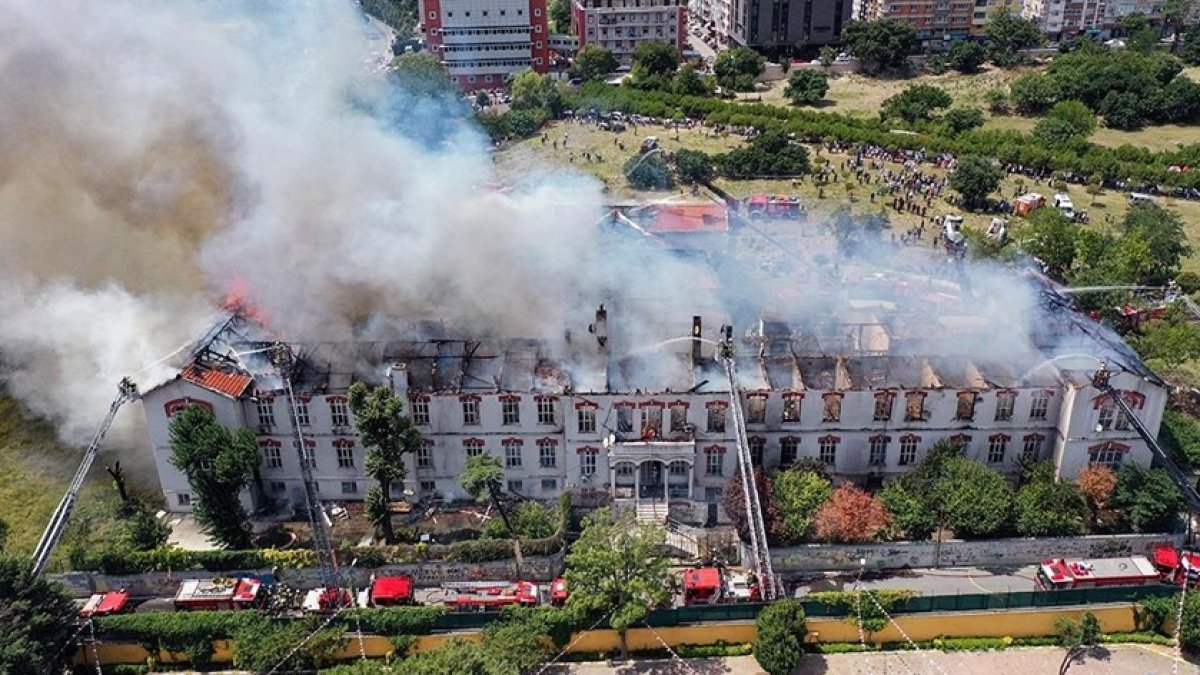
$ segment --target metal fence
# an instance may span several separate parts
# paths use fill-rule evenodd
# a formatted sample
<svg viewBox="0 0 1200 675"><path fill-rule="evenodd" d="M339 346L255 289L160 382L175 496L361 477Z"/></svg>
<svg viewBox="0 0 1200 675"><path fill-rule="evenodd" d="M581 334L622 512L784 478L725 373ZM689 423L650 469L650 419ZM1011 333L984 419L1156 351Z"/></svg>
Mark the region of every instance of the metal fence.
<svg viewBox="0 0 1200 675"><path fill-rule="evenodd" d="M1048 592L1011 592L987 594L972 594L916 596L897 603L891 611L895 614L1003 610L1135 602L1145 598L1167 596L1177 593L1179 589L1170 585L1158 585L1064 590ZM743 603L726 605L700 605L650 611L647 622L650 626L659 627L711 622L754 620L765 605L760 603ZM500 618L500 613L450 613L439 618L437 628L441 630L478 629ZM808 617L841 617L846 615L846 609L840 605L800 599Z"/></svg>

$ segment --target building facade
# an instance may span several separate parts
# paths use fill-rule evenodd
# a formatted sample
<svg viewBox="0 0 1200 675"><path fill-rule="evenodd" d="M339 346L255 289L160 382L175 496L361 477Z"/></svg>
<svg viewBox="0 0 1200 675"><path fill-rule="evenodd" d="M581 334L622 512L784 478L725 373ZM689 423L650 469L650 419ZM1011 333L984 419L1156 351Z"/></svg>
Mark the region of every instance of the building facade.
<svg viewBox="0 0 1200 675"><path fill-rule="evenodd" d="M920 41L965 39L985 25L991 0L871 0L863 2L863 20L889 19L905 23L916 29Z"/></svg>
<svg viewBox="0 0 1200 675"><path fill-rule="evenodd" d="M438 56L449 72L450 80L463 90L501 88L510 75L529 69L545 74L550 66L548 18L545 0L420 0L420 21L418 25L430 52Z"/></svg>
<svg viewBox="0 0 1200 675"><path fill-rule="evenodd" d="M656 40L670 43L681 53L687 46L687 0L575 0L572 6L572 30L581 48L592 43L608 49L624 65L630 65L634 51L641 42Z"/></svg>
<svg viewBox="0 0 1200 675"><path fill-rule="evenodd" d="M1092 31L1100 31L1107 26L1109 9L1106 0L1026 0L1022 7L1021 16L1037 22L1044 32L1053 37L1067 36Z"/></svg>
<svg viewBox="0 0 1200 675"><path fill-rule="evenodd" d="M424 448L407 458L407 479L394 487L394 499L467 497L457 480L471 454L490 453L503 462L509 492L547 500L569 490L601 501L659 504L683 521L702 523L723 519L719 506L725 485L738 469L729 387L710 342L695 340L676 349L613 362L602 339L564 366L534 340L489 344L459 339L389 345L371 357L378 368L374 380L408 401L408 412L424 436ZM1053 461L1060 476L1073 477L1090 464L1151 463L1151 453L1113 402L1092 387L1085 373L1059 369L1050 360L1022 375L963 359L885 355L879 352L805 357L795 334L764 324L755 337L738 341L739 400L745 414L749 451L755 464L771 470L808 457L826 463L837 480L876 486L915 467L932 444L946 438L964 443L967 456L1014 475L1021 459ZM362 501L371 483L364 473L365 451L357 435L345 395L349 382L363 375L342 377L317 354L308 355L318 376L297 382L296 417L306 443L298 450L295 429L276 376L268 369L211 355L253 353L262 343L226 342L219 331L173 379L147 391L143 397L148 432L169 510L190 511L191 493L186 477L170 464L169 426L173 415L190 404L206 407L228 428L250 428L256 435L262 461L255 485L242 496L248 506L279 509L303 504L300 460L309 462L322 498L334 501ZM1142 373L1114 370L1113 381L1152 433L1159 429L1167 388ZM245 320L234 318L230 334L246 335ZM662 382L651 389L633 372ZM698 318L691 335L701 336Z"/></svg>
<svg viewBox="0 0 1200 675"><path fill-rule="evenodd" d="M700 0L692 6L701 20L701 28L717 38L720 44L761 48L792 48L798 45L824 45L839 42L843 26L854 18L855 0Z"/></svg>

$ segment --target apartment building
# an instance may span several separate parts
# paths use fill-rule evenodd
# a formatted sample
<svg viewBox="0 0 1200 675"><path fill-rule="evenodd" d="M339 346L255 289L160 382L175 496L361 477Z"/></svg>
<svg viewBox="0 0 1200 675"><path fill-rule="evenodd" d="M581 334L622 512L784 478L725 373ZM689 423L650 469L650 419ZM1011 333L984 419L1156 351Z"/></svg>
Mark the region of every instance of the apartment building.
<svg viewBox="0 0 1200 675"><path fill-rule="evenodd" d="M545 73L550 65L548 18L545 0L420 0L420 29L430 52L438 56L449 72L450 80L463 90L500 88L512 74L528 69Z"/></svg>
<svg viewBox="0 0 1200 675"><path fill-rule="evenodd" d="M686 0L575 0L572 9L572 30L581 48L590 44L599 45L611 51L623 65L629 65L637 45L643 42L653 40L668 42L681 52L687 47L687 22L688 10Z"/></svg>
<svg viewBox="0 0 1200 675"><path fill-rule="evenodd" d="M863 20L889 19L905 23L914 27L920 41L966 39L978 26L985 25L989 3L996 0L872 0L864 6Z"/></svg>
<svg viewBox="0 0 1200 675"><path fill-rule="evenodd" d="M1057 38L1092 31L1098 31L1104 28L1108 22L1107 16L1109 11L1106 0L1025 0L1021 13L1023 17L1037 22L1044 32L1053 38Z"/></svg>

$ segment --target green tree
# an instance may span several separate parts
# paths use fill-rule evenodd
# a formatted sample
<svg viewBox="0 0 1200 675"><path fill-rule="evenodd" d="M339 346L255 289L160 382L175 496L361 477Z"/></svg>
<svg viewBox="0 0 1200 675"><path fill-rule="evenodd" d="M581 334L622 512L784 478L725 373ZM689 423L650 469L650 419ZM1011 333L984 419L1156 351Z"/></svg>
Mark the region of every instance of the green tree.
<svg viewBox="0 0 1200 675"><path fill-rule="evenodd" d="M335 664L338 654L346 645L348 641L342 629L329 627L321 627L317 620L285 622L269 622L261 620L248 621L233 635L235 647L233 661L236 668L259 673L271 671L280 666L288 672L318 669Z"/></svg>
<svg viewBox="0 0 1200 675"><path fill-rule="evenodd" d="M619 63L611 51L597 44L589 44L581 48L572 61L570 68L570 74L585 81L603 80L611 73L617 70Z"/></svg>
<svg viewBox="0 0 1200 675"><path fill-rule="evenodd" d="M732 178L742 178L766 176L797 176L809 172L808 152L804 146L794 142L782 131L770 131L756 137L747 144L714 158L716 164L721 173Z"/></svg>
<svg viewBox="0 0 1200 675"><path fill-rule="evenodd" d="M1178 50L1178 55L1187 65L1200 65L1200 24L1196 24L1188 28L1184 34L1183 43L1182 47Z"/></svg>
<svg viewBox="0 0 1200 675"><path fill-rule="evenodd" d="M985 101L989 110L994 114L1000 115L1009 113L1010 98L1008 92L1001 88L991 88L985 94Z"/></svg>
<svg viewBox="0 0 1200 675"><path fill-rule="evenodd" d="M635 155L624 163L623 170L627 181L631 187L640 190L659 190L670 189L673 185L673 181L669 167L661 152L656 150L639 155Z"/></svg>
<svg viewBox="0 0 1200 675"><path fill-rule="evenodd" d="M930 119L931 114L935 111L950 106L953 102L951 97L944 89L931 85L913 85L901 92L885 100L881 109L880 115L882 119L892 119L899 118L911 123Z"/></svg>
<svg viewBox="0 0 1200 675"><path fill-rule="evenodd" d="M614 514L607 509L599 509L586 519L580 536L566 556L566 581L571 591L567 607L576 611L599 616L607 615L609 624L620 635L622 655L629 653L624 637L628 629L645 620L650 609L670 599L673 580L667 559L662 552L665 541L665 529L658 525L638 522L631 510L623 510Z"/></svg>
<svg viewBox="0 0 1200 675"><path fill-rule="evenodd" d="M513 76L509 86L511 94L511 107L515 110L540 110L553 117L560 113L564 105L564 97L561 85L547 74L539 74L529 69Z"/></svg>
<svg viewBox="0 0 1200 675"><path fill-rule="evenodd" d="M821 66L825 68L832 66L836 59L837 55L837 50L830 46L826 45L819 50L818 59Z"/></svg>
<svg viewBox="0 0 1200 675"><path fill-rule="evenodd" d="M1077 246L1081 235L1082 229L1056 209L1043 208L1035 211L1029 216L1029 227L1024 230L1019 240L1022 249L1042 262L1051 276L1059 280L1066 280L1077 258Z"/></svg>
<svg viewBox="0 0 1200 675"><path fill-rule="evenodd" d="M993 13L985 29L989 44L988 55L993 64L1002 67L1014 66L1019 60L1018 51L1039 46L1043 43L1044 35L1041 30L1034 22L1021 18L1005 8Z"/></svg>
<svg viewBox="0 0 1200 675"><path fill-rule="evenodd" d="M714 165L711 157L702 151L688 149L684 148L677 151L673 157L676 173L682 182L690 184L700 184L709 182L714 176Z"/></svg>
<svg viewBox="0 0 1200 675"><path fill-rule="evenodd" d="M259 464L259 458L255 436L249 429L241 428L233 432L218 423L213 413L199 406L188 406L178 413L170 425L171 464L185 474L191 487L193 514L201 530L221 546L230 549L251 549L250 527L247 514L239 498L241 491L249 485Z"/></svg>
<svg viewBox="0 0 1200 675"><path fill-rule="evenodd" d="M1070 100L1056 103L1047 115L1034 126L1033 134L1036 139L1048 145L1061 145L1072 141L1086 139L1096 128L1096 118L1085 104L1079 101Z"/></svg>
<svg viewBox="0 0 1200 675"><path fill-rule="evenodd" d="M1118 243L1119 247L1130 241L1144 242L1150 257L1150 265L1144 269L1138 270L1132 281L1139 284L1159 286L1167 284L1178 272L1182 259L1190 255L1192 250L1188 243L1183 221L1177 213L1165 209L1153 203L1135 205L1129 209L1118 226L1122 234Z"/></svg>
<svg viewBox="0 0 1200 675"><path fill-rule="evenodd" d="M676 74L672 83L672 93L683 96L702 96L712 93L712 79L701 75L692 65L684 65Z"/></svg>
<svg viewBox="0 0 1200 675"><path fill-rule="evenodd" d="M981 110L973 108L952 108L943 115L942 121L953 136L982 126L984 122L984 116Z"/></svg>
<svg viewBox="0 0 1200 675"><path fill-rule="evenodd" d="M977 462L961 457L955 457L946 461L942 475L933 494L933 512L942 514L943 522L961 537L985 537L995 533L1006 524L1011 510L1013 497L1011 488L1002 475Z"/></svg>
<svg viewBox="0 0 1200 675"><path fill-rule="evenodd" d="M679 55L674 45L663 40L648 40L637 43L632 57L631 80L636 87L647 89L667 89L679 65Z"/></svg>
<svg viewBox="0 0 1200 675"><path fill-rule="evenodd" d="M1061 536L1077 536L1083 533L1089 514L1088 506L1078 487L1074 483L1056 480L1054 465L1044 461L1032 469L1030 478L1018 491L1014 501L1017 532L1023 536L1030 537Z"/></svg>
<svg viewBox="0 0 1200 675"><path fill-rule="evenodd" d="M827 75L821 72L804 69L798 69L791 72L787 85L784 90L784 96L790 99L794 105L803 105L815 103L823 99L829 88Z"/></svg>
<svg viewBox="0 0 1200 675"><path fill-rule="evenodd" d="M845 26L842 38L848 52L859 59L861 71L873 75L885 70L899 69L917 44L917 30L909 24L889 19L872 21L852 21Z"/></svg>
<svg viewBox="0 0 1200 675"><path fill-rule="evenodd" d="M1170 312L1162 319L1150 321L1142 326L1137 334L1128 337L1130 343L1144 360L1170 368L1175 367L1200 358L1200 327L1178 312Z"/></svg>
<svg viewBox="0 0 1200 675"><path fill-rule="evenodd" d="M893 527L897 528L896 535L906 537L911 540L924 540L937 528L937 518L920 494L917 494L901 480L893 480L886 485L880 494L880 499L891 515Z"/></svg>
<svg viewBox="0 0 1200 675"><path fill-rule="evenodd" d="M541 539L549 537L555 533L558 523L558 514L556 510L547 508L536 502L530 501L521 504L514 510L510 517L514 529L519 537L527 539ZM506 538L510 536L505 527L502 520L490 519L485 527L484 538Z"/></svg>
<svg viewBox="0 0 1200 675"><path fill-rule="evenodd" d="M950 66L961 73L970 74L976 73L987 58L987 51L981 42L967 40L955 42L947 54L947 59Z"/></svg>
<svg viewBox="0 0 1200 675"><path fill-rule="evenodd" d="M1029 73L1014 80L1010 86L1010 93L1013 104L1018 112L1024 115L1038 115L1049 109L1059 98L1060 92L1056 82L1050 77L1041 73Z"/></svg>
<svg viewBox="0 0 1200 675"><path fill-rule="evenodd" d="M3 552L7 541L10 529L8 523L4 520L0 518L0 552Z"/></svg>
<svg viewBox="0 0 1200 675"><path fill-rule="evenodd" d="M1066 617L1061 617L1055 620L1055 627L1059 643L1067 651L1059 667L1059 675L1064 675L1069 669L1071 664L1099 644L1102 636L1099 622L1096 616L1090 612L1084 612L1079 621Z"/></svg>
<svg viewBox="0 0 1200 675"><path fill-rule="evenodd" d="M75 633L76 607L61 585L31 576L28 560L0 556L0 637L0 672L9 675L40 675L46 672L61 672L73 653L69 641Z"/></svg>
<svg viewBox="0 0 1200 675"><path fill-rule="evenodd" d="M457 91L450 82L448 71L437 56L428 52L414 52L398 55L391 62L391 72L396 81L404 87L406 91L415 96L433 97L450 95L457 96Z"/></svg>
<svg viewBox="0 0 1200 675"><path fill-rule="evenodd" d="M1106 126L1110 128L1125 130L1135 130L1140 128L1144 125L1147 112L1145 102L1139 95L1131 92L1114 92L1109 93L1100 104L1098 111L1103 118Z"/></svg>
<svg viewBox="0 0 1200 675"><path fill-rule="evenodd" d="M1113 508L1122 512L1125 520L1138 532L1160 531L1169 527L1183 507L1183 501L1178 489L1164 469L1149 469L1133 464L1125 464L1117 473L1117 484L1109 504Z"/></svg>
<svg viewBox="0 0 1200 675"><path fill-rule="evenodd" d="M771 675L788 675L799 666L803 653L804 639L807 633L805 612L802 603L793 599L782 599L767 605L759 614L756 620L756 635L753 649L755 658L761 668Z"/></svg>
<svg viewBox="0 0 1200 675"><path fill-rule="evenodd" d="M504 484L504 471L498 459L489 453L483 453L467 458L465 468L458 478L460 485L475 499L481 502L490 501L500 514L510 538L516 539L518 535L500 499L500 495Z"/></svg>
<svg viewBox="0 0 1200 675"><path fill-rule="evenodd" d="M167 523L156 517L153 509L140 500L134 499L122 506L122 515L125 520L125 534L123 543L134 551L148 551L166 545L171 533L171 529ZM3 549L3 528L0 526L0 549Z"/></svg>
<svg viewBox="0 0 1200 675"><path fill-rule="evenodd" d="M551 0L548 7L548 16L553 23L552 32L563 34L568 34L572 32L571 4L569 0Z"/></svg>
<svg viewBox="0 0 1200 675"><path fill-rule="evenodd" d="M1183 608L1180 626L1180 642L1184 650L1191 654L1200 654L1200 593L1188 592L1183 601ZM1173 607L1177 607L1178 598L1174 597Z"/></svg>
<svg viewBox="0 0 1200 675"><path fill-rule="evenodd" d="M718 85L727 90L742 91L753 91L755 79L765 70L765 59L757 52L747 47L737 47L718 53L713 65L713 70Z"/></svg>
<svg viewBox="0 0 1200 675"><path fill-rule="evenodd" d="M814 473L789 469L776 472L772 477L774 493L775 505L778 510L782 529L781 538L786 542L796 542L804 540L813 526L816 513L826 503L833 491L831 483L826 479Z"/></svg>
<svg viewBox="0 0 1200 675"><path fill-rule="evenodd" d="M1186 468L1200 466L1200 421L1186 413L1168 409L1164 411L1158 439L1165 452L1180 466Z"/></svg>
<svg viewBox="0 0 1200 675"><path fill-rule="evenodd" d="M969 210L980 209L986 205L988 196L998 188L1004 173L988 158L972 155L963 158L958 162L950 178L949 186L963 197L964 207Z"/></svg>
<svg viewBox="0 0 1200 675"><path fill-rule="evenodd" d="M353 383L347 393L349 407L353 415L354 425L360 435L366 454L364 465L366 475L378 483L369 490L366 504L368 518L388 543L393 543L395 538L391 520L390 503L392 483L401 483L406 477L405 454L414 454L425 444L422 435L404 411L404 402L391 388L382 386L371 389L361 382Z"/></svg>
<svg viewBox="0 0 1200 675"><path fill-rule="evenodd" d="M1128 48L1136 53L1147 54L1155 50L1158 46L1161 36L1159 32L1150 26L1148 18L1140 12L1135 12L1120 18L1120 24L1128 37Z"/></svg>

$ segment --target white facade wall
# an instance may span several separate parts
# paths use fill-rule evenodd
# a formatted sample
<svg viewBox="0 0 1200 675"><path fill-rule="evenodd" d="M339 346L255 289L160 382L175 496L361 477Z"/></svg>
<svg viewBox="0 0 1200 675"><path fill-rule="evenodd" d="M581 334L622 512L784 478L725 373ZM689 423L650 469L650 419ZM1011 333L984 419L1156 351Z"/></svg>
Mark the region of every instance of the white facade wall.
<svg viewBox="0 0 1200 675"><path fill-rule="evenodd" d="M470 394L479 401L480 424L464 425L462 394L435 394L427 397L429 421L419 427L429 443L429 466L419 466L417 456L408 456L408 479L394 490L397 498L406 490L419 496L437 492L448 498L465 497L456 479L465 466L468 444L477 443L506 463L505 440L520 442L520 467L506 467L507 479L521 482L520 493L536 498L554 498L564 489L612 490L614 463L604 438L616 433L613 456L632 450L639 440L645 404L663 403L662 442L659 451L692 467L683 475L672 476L664 465L662 475L679 492L673 501L684 500L690 483L693 509L720 499L720 490L736 471L736 448L727 412L725 431L709 431L707 406L727 404L729 395L721 392L630 395L604 393L556 395L553 424L541 424L538 418L538 395L518 394L519 424L503 424L501 393ZM1017 389L1011 420L996 421L997 390L979 391L973 420L957 420L958 389L924 389L925 420L905 421L907 390L895 389L889 421L875 420L876 390L850 390L841 392L803 391L799 422L782 423L785 392L766 392L765 422L748 424L748 437L765 441L763 461L768 470L780 465L783 439L798 438L797 457L820 457L821 438L837 438L834 473L838 479L888 478L909 470L935 441L969 435L968 456L988 463L990 446L1005 436L1003 459L989 465L1007 473L1015 472L1027 435L1042 436L1035 449L1037 459L1053 459L1061 476L1073 477L1093 459L1098 447L1114 442L1121 461L1149 465L1150 451L1131 428L1095 430L1102 414L1096 402L1098 393L1086 384L1051 387ZM178 496L188 491L186 478L169 464L167 402L188 398L211 405L220 422L231 427L247 426L257 433L264 459L261 469L262 495L243 495L249 504L264 498L298 505L303 498L300 466L284 401L277 397L272 404L275 425L260 428L256 400L235 401L180 379L145 394L147 425L169 510L188 511ZM316 394L308 402L309 426L303 431L316 450L314 474L323 498L333 500L363 500L371 482L363 475L364 452L351 427L334 428L330 397ZM1141 400L1140 417L1152 433L1158 431L1167 391L1132 374L1113 375L1114 386L1137 393ZM686 403L689 432L672 432L670 405ZM841 395L840 420L824 422L824 394ZM580 431L577 407L595 405L595 431ZM888 436L883 463L869 463L871 438ZM617 408L632 405L632 432L619 433ZM1033 399L1041 393L1049 394L1045 419L1031 419ZM901 443L904 436L915 436L916 454L901 464ZM349 447L353 466L338 466L338 445ZM269 466L266 447L278 447L281 466ZM583 474L585 452L595 455L595 473ZM632 488L634 475L615 476L617 487ZM721 472L709 474L709 449L724 449L713 454ZM540 447L554 447L553 461L543 465ZM394 378L396 393L409 396L402 376Z"/></svg>
<svg viewBox="0 0 1200 675"><path fill-rule="evenodd" d="M623 65L630 65L634 51L639 43L651 40L666 41L681 50L686 43L686 4L681 0L614 0L611 4L606 1L602 5L586 0L577 0L574 9L575 20L580 24L575 28L581 45L596 44L608 49Z"/></svg>

